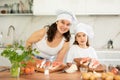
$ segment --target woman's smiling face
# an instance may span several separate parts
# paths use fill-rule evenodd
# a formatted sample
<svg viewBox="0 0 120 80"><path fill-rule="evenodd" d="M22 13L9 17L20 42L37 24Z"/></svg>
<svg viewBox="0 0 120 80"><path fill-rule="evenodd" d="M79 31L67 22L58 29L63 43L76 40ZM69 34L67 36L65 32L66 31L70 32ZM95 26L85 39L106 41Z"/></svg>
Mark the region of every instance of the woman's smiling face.
<svg viewBox="0 0 120 80"><path fill-rule="evenodd" d="M57 30L62 34L63 34L69 31L71 25L70 21L66 20L59 20L56 22L57 26Z"/></svg>

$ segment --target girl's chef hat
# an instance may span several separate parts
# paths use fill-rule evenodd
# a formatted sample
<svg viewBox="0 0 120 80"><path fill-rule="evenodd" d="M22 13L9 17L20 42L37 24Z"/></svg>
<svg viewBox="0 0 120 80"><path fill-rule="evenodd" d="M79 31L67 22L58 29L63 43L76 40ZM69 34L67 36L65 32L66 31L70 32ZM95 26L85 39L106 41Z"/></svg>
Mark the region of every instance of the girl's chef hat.
<svg viewBox="0 0 120 80"><path fill-rule="evenodd" d="M70 23L74 23L78 21L77 20L74 14L70 12L62 10L59 10L55 13L57 14L57 18L56 21L63 19L70 21Z"/></svg>
<svg viewBox="0 0 120 80"><path fill-rule="evenodd" d="M81 23L77 24L77 26L75 28L75 36L78 32L82 32L86 34L89 38L93 38L94 37L94 33L92 27L88 25L83 23Z"/></svg>

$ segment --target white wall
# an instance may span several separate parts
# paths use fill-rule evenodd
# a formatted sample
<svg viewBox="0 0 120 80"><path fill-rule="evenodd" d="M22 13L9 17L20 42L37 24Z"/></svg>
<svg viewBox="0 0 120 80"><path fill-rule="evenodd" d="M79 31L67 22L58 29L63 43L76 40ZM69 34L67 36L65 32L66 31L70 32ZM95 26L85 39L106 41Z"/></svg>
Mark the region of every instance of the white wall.
<svg viewBox="0 0 120 80"><path fill-rule="evenodd" d="M79 21L90 25L93 26L95 34L95 36L92 42L92 45L96 48L106 48L106 44L108 40L112 38L113 39L114 37L114 45L115 49L120 49L120 36L119 34L116 38L115 36L119 31L120 33L120 16L77 16L77 17ZM16 28L16 37L18 40L22 40L25 41L31 34L32 33L37 30L41 28L45 25L50 24L55 21L56 17L57 16L21 16L17 15L19 16L15 16L9 15L11 16L6 15L8 16L0 16L0 32L3 32L4 36L4 41L6 44L9 40L10 39L6 39L7 31L8 33L8 28L11 24L12 25ZM73 31L73 27L72 26L71 31Z"/></svg>

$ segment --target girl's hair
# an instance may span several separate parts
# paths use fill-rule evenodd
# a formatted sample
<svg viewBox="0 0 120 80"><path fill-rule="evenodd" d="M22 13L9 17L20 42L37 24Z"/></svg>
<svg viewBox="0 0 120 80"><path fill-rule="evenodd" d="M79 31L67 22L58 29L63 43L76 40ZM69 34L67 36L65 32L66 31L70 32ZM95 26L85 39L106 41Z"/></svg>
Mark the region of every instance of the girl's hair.
<svg viewBox="0 0 120 80"><path fill-rule="evenodd" d="M80 44L76 41L76 37L75 35L75 40L73 44L78 45ZM90 46L88 37L87 40L86 45L89 46Z"/></svg>
<svg viewBox="0 0 120 80"><path fill-rule="evenodd" d="M46 25L49 27L47 33L47 40L50 42L52 42L54 37L55 37L56 32L57 30L57 26L56 22L50 25ZM70 36L71 38L70 31L67 32L63 34L64 38L65 36L66 42L70 41Z"/></svg>

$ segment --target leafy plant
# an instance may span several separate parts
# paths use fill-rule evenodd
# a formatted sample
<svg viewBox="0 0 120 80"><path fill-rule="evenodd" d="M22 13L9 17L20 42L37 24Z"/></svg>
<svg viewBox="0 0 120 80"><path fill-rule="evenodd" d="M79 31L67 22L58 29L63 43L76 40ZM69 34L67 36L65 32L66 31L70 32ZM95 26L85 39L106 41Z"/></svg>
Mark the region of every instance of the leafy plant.
<svg viewBox="0 0 120 80"><path fill-rule="evenodd" d="M39 52L35 50L37 49L32 50L30 47L26 49L26 48L21 45L17 44L13 44L15 45L9 46L2 51L1 56L3 56L9 59L11 63L11 70L10 68L11 76L14 77L18 77L19 76L20 68L20 67L25 66L27 65L23 64L21 63L24 62L25 62L29 60L32 60L32 56L36 53L37 53Z"/></svg>
<svg viewBox="0 0 120 80"><path fill-rule="evenodd" d="M10 46L6 48L2 51L1 56L3 56L9 59L11 63L11 65L19 67L21 66L21 62L29 60L31 60L33 55L35 54L33 53L37 53L39 52L35 50L37 49L32 50L30 47L26 49L26 48L21 45L17 45L14 47L10 47Z"/></svg>

